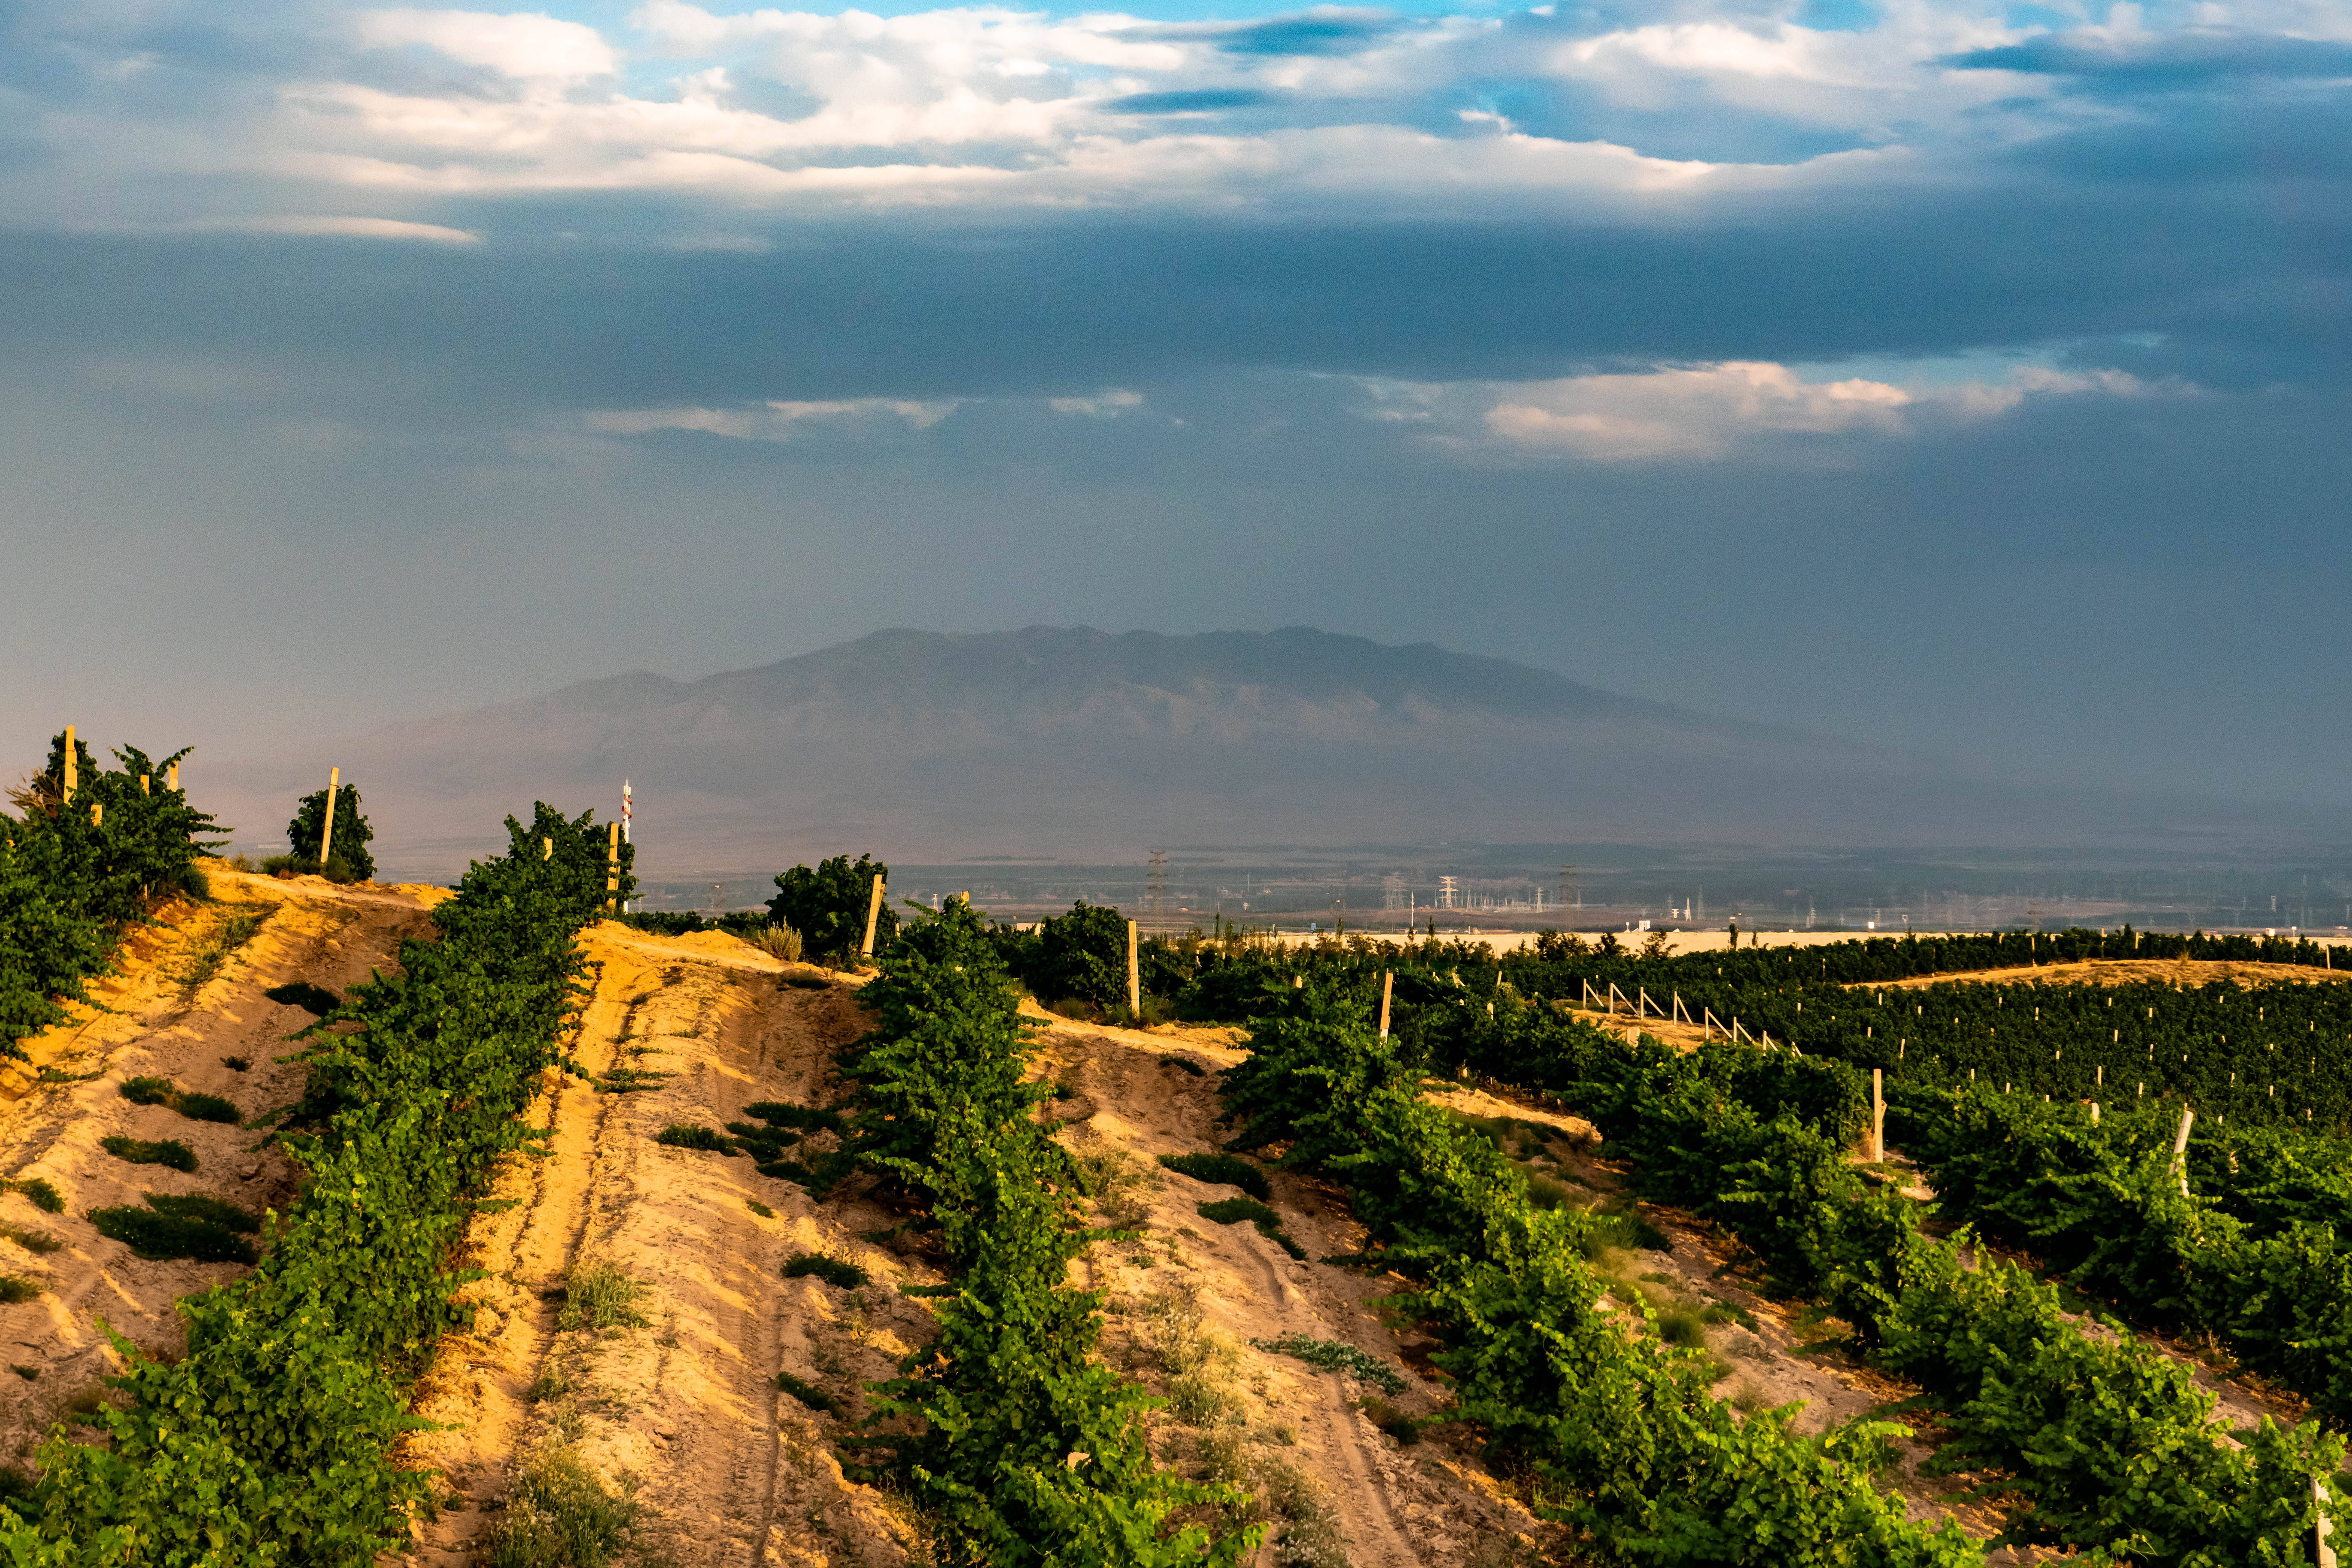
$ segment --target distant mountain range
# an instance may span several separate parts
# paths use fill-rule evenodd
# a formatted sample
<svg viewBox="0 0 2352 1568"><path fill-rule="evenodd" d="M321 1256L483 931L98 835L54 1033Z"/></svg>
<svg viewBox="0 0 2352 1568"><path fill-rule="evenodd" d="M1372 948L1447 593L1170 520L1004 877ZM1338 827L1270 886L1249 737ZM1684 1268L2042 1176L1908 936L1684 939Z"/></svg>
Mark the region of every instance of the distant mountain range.
<svg viewBox="0 0 2352 1568"><path fill-rule="evenodd" d="M2181 848L2200 835L2272 837L2289 825L2249 806L2004 784L1954 761L1881 750L1612 694L1523 664L1302 629L1181 636L1034 627L977 636L890 630L768 666L682 682L643 671L578 684L528 700L382 729L294 758L252 759L222 768L217 809L245 841L269 837L330 761L362 788L382 862L399 874L444 877L501 843L496 823L537 799L610 816L625 775L635 789L641 872L679 878L753 870L850 848L916 864L997 856L1128 862L1152 847L1459 843L1715 843L1777 847L2062 845Z"/></svg>

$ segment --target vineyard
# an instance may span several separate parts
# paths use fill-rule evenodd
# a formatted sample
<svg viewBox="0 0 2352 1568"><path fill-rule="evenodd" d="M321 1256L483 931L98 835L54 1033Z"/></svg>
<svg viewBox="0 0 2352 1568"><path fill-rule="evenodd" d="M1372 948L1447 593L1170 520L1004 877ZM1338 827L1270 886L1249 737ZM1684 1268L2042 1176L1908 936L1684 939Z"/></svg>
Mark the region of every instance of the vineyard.
<svg viewBox="0 0 2352 1568"><path fill-rule="evenodd" d="M23 1318L0 1540L21 1563L352 1563L394 1552L511 1568L629 1563L1284 1563L1961 1564L2058 1555L2152 1567L2314 1562L2324 1518L2343 1517L2352 1353L2347 1000L2329 952L2305 943L2068 931L1672 956L1552 936L1525 954L1438 941L1284 947L1224 932L1140 943L1130 1005L1125 921L1085 905L1033 931L995 924L962 903L881 919L866 858L785 872L764 917L616 919L630 865L598 823L541 807L451 892L374 887L348 858L336 876L249 877L214 861L173 769L126 748L108 771L62 739L6 819L0 905L9 1105L0 1300ZM1891 1152L1867 1157L1877 1068ZM2148 963L2264 965L2250 983Z"/></svg>

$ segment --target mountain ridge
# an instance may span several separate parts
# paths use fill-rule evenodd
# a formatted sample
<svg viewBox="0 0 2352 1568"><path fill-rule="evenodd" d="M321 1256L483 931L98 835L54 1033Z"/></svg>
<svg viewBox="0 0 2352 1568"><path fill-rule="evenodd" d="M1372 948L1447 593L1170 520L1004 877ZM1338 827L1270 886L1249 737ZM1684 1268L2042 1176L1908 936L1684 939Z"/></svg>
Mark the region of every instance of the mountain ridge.
<svg viewBox="0 0 2352 1568"><path fill-rule="evenodd" d="M887 858L937 863L984 853L1123 860L1149 843L1332 845L1458 839L1860 844L2116 842L2189 822L2260 834L2277 825L2259 811L2112 792L2055 789L1979 778L1963 762L1879 748L1611 692L1530 665L1302 628L1181 635L1033 626L1006 633L940 633L894 627L773 663L681 681L644 669L571 684L534 698L379 728L333 744L348 779L361 783L386 862L442 876L489 845L482 827L536 800L611 815L624 776L637 789L642 872L695 876L869 847ZM268 758L226 770L262 821L281 809L317 763Z"/></svg>

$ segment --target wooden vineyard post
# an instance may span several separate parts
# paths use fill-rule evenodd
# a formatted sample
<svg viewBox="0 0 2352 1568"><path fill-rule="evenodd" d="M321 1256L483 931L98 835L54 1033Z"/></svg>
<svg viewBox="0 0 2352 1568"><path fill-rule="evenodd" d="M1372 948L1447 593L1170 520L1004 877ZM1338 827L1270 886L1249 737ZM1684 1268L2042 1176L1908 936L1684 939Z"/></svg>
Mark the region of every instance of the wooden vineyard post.
<svg viewBox="0 0 2352 1568"><path fill-rule="evenodd" d="M2095 1127L2100 1124L2101 1116L2099 1102L2093 1100L2090 1104L2091 1119L2092 1123Z"/></svg>
<svg viewBox="0 0 2352 1568"><path fill-rule="evenodd" d="M1141 1022L1139 1001L1139 964L1138 924L1130 919L1127 923L1127 973L1128 1003L1131 1018L1139 1026Z"/></svg>
<svg viewBox="0 0 2352 1568"><path fill-rule="evenodd" d="M331 781L326 795L321 835L318 856L321 875L325 874L329 855L337 798L339 792L339 768L331 768Z"/></svg>
<svg viewBox="0 0 2352 1568"><path fill-rule="evenodd" d="M608 824L608 868L607 892L614 896L608 899L608 913L618 913L620 824L615 821Z"/></svg>
<svg viewBox="0 0 2352 1568"><path fill-rule="evenodd" d="M75 726L69 724L65 728L62 763L60 803L70 802L77 787L78 776L78 749Z"/></svg>
<svg viewBox="0 0 2352 1568"><path fill-rule="evenodd" d="M542 837L542 860L551 860L552 853L552 841L551 837Z"/></svg>
<svg viewBox="0 0 2352 1568"><path fill-rule="evenodd" d="M90 820L93 827L100 826L102 820L102 802L93 800L90 806Z"/></svg>
<svg viewBox="0 0 2352 1568"><path fill-rule="evenodd" d="M1384 1039L1390 1036L1391 1005L1392 993L1393 973L1384 971L1379 1029L1380 1037Z"/></svg>
<svg viewBox="0 0 2352 1568"><path fill-rule="evenodd" d="M2185 1152L2193 1121L2193 1109L2184 1106L2173 1148L2172 1163L2179 1181L2180 1194L2185 1197L2189 1193L2185 1162Z"/></svg>
<svg viewBox="0 0 2352 1568"><path fill-rule="evenodd" d="M2336 1568L2337 1556L2331 1543L2332 1523L2325 1511L2327 1497L2325 1483L2319 1477L2313 1477L2311 1483L2313 1500L2318 1511L2315 1530L2315 1562L2317 1568Z"/></svg>
<svg viewBox="0 0 2352 1568"><path fill-rule="evenodd" d="M860 951L861 959L871 959L879 913L884 900L885 883L882 874L876 874L872 879L869 900L869 908Z"/></svg>
<svg viewBox="0 0 2352 1568"><path fill-rule="evenodd" d="M179 765L175 761L167 767L165 776L165 786L167 790L176 793L180 788L178 780Z"/></svg>
<svg viewBox="0 0 2352 1568"><path fill-rule="evenodd" d="M140 777L140 785L142 797L151 795L150 780L150 775L142 773Z"/></svg>
<svg viewBox="0 0 2352 1568"><path fill-rule="evenodd" d="M1872 1163L1883 1163L1885 1157L1884 1136L1885 1104L1883 1093L1883 1070L1874 1067L1872 1070L1872 1126L1870 1150Z"/></svg>

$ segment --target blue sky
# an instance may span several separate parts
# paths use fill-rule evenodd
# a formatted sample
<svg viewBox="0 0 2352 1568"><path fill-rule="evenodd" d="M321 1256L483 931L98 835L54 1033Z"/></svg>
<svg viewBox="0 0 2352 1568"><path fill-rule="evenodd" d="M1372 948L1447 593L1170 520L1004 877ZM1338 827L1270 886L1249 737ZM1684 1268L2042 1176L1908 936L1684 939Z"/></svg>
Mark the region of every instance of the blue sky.
<svg viewBox="0 0 2352 1568"><path fill-rule="evenodd" d="M233 750L509 697L638 666L682 677L770 660L889 624L982 630L1040 622L1181 630L1299 624L1519 658L1629 692L1957 755L1989 771L2352 803L2352 687L2331 674L2347 596L2347 320L2352 290L2352 4L2282 0L2070 8L1943 0L1637 0L1538 6L788 10L664 0L513 13L271 0L0 0L0 548L11 585L0 756L26 760L57 723Z"/></svg>

